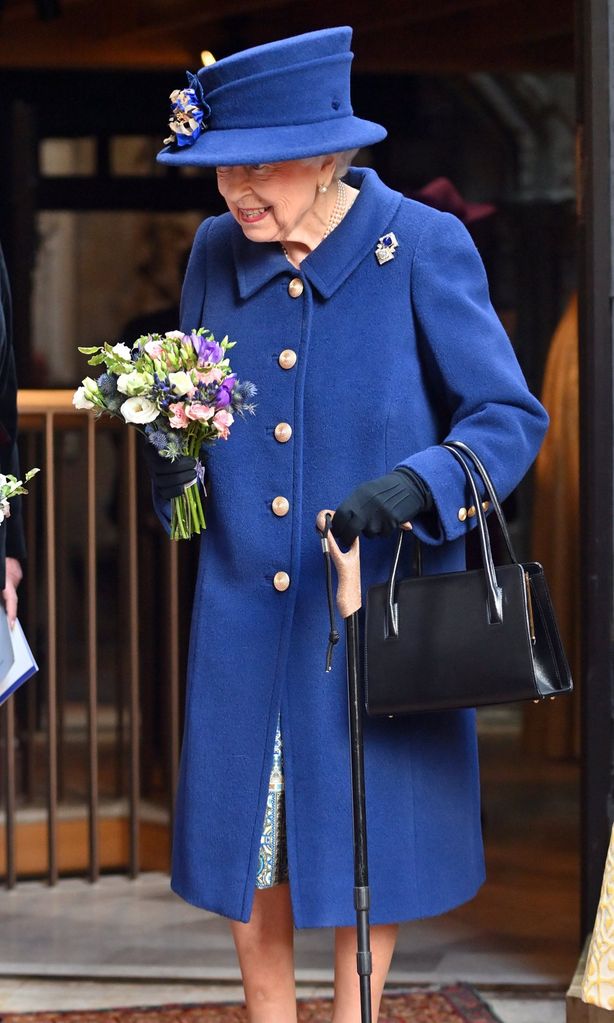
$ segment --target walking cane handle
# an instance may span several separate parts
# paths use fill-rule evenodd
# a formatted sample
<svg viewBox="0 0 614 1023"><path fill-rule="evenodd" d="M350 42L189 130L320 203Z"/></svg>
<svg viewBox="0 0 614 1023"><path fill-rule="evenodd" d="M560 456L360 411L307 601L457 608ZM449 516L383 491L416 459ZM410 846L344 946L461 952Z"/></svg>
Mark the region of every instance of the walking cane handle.
<svg viewBox="0 0 614 1023"><path fill-rule="evenodd" d="M344 619L349 617L360 609L362 602L361 594L359 538L356 538L347 553L341 550L331 532L327 528L326 519L327 515L333 516L334 512L325 508L318 513L316 522L317 527L328 547L337 572L338 582L336 601L339 612Z"/></svg>

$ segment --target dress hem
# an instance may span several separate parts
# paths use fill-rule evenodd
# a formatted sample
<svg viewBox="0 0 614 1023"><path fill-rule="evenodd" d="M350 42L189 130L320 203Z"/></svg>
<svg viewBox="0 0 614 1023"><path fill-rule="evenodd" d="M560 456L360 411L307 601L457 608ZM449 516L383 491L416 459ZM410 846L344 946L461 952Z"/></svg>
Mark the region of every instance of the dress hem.
<svg viewBox="0 0 614 1023"><path fill-rule="evenodd" d="M476 896L486 879L485 874L466 893L455 898L451 902L445 900L429 909L418 912L408 910L399 916L397 912L393 915L370 912L370 926L408 923L443 915L471 901ZM182 889L171 880L170 888L178 896L186 902L198 908L232 920L245 923L249 921L249 916L223 911L215 900L208 900L196 895L189 894L187 889ZM356 926L356 914L352 911L351 916L340 919L326 919L321 922L314 922L304 917L300 922L294 919L294 927L298 930Z"/></svg>

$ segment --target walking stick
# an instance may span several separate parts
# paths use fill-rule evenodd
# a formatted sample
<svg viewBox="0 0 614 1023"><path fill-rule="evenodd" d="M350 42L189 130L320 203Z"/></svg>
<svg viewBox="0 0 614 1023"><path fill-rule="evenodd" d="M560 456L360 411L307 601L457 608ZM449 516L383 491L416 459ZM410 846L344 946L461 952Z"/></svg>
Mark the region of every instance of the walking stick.
<svg viewBox="0 0 614 1023"><path fill-rule="evenodd" d="M322 546L327 562L327 578L331 619L331 630L326 666L329 671L333 647L339 638L334 627L330 565L331 556L337 572L338 582L336 602L340 613L345 621L346 635L349 724L353 813L354 865L354 904L356 912L357 952L357 969L360 985L361 1023L371 1023L371 981L372 965L369 917L370 898L368 874L362 714L362 704L359 681L359 633L358 612L361 606L359 542L357 538L347 553L341 551L330 531L332 512L324 510L317 515L317 527L321 534Z"/></svg>

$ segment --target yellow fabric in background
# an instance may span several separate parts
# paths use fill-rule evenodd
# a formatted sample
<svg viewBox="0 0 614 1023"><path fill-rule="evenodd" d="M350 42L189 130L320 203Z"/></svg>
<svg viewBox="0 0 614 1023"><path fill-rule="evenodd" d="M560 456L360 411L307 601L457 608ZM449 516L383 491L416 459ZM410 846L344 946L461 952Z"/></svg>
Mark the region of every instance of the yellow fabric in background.
<svg viewBox="0 0 614 1023"><path fill-rule="evenodd" d="M580 611L579 466L579 396L577 295L573 294L554 333L546 365L541 399L551 418L550 426L535 465L532 543L532 556L543 564L575 688L573 695L536 707L530 705L524 713L523 743L527 752L555 759L578 758L580 751L579 715L580 634Z"/></svg>
<svg viewBox="0 0 614 1023"><path fill-rule="evenodd" d="M582 985L581 997L584 1002L609 1010L614 1010L614 828L613 826L606 863L599 904L589 949L586 967Z"/></svg>

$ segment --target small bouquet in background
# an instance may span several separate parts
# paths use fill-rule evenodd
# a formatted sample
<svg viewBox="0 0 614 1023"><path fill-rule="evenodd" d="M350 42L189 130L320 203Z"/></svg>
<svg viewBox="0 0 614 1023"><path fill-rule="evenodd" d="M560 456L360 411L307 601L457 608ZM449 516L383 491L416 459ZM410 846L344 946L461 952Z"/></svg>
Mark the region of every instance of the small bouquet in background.
<svg viewBox="0 0 614 1023"><path fill-rule="evenodd" d="M198 480L204 485L204 468L200 460L201 447L221 439L228 440L235 414L253 413L255 408L251 401L256 392L255 386L249 381L240 382L232 370L226 354L235 344L226 337L218 344L210 332L202 328L189 334L178 331L140 336L131 346L124 343L79 348L80 352L89 356L88 365L104 365L104 372L96 379L87 376L74 394L73 403L79 409L98 409L137 426L162 457L173 460L185 454L197 460L197 481L172 501L171 539L188 539L206 527Z"/></svg>
<svg viewBox="0 0 614 1023"><path fill-rule="evenodd" d="M20 480L11 474L0 474L0 524L11 515L10 503L11 499L18 495L24 495L29 492L23 484L30 481L40 470L37 468L33 468L26 473L25 480Z"/></svg>

